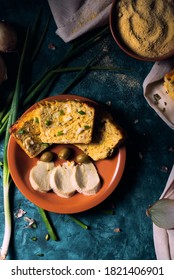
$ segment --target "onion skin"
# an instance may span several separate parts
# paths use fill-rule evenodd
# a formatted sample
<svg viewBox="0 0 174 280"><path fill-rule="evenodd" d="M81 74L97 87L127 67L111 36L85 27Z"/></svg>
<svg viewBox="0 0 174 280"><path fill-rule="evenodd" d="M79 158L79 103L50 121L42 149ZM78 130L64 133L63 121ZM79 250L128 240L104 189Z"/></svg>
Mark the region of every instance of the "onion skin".
<svg viewBox="0 0 174 280"><path fill-rule="evenodd" d="M0 52L2 52L3 53L16 51L17 45L17 34L15 30L11 24L4 21L0 21Z"/></svg>
<svg viewBox="0 0 174 280"><path fill-rule="evenodd" d="M148 217L150 217L155 225L161 228L168 229L173 229L174 227L174 200L166 198L157 201L145 211Z"/></svg>
<svg viewBox="0 0 174 280"><path fill-rule="evenodd" d="M4 61L2 57L0 55L0 86L6 79L7 81L7 69Z"/></svg>

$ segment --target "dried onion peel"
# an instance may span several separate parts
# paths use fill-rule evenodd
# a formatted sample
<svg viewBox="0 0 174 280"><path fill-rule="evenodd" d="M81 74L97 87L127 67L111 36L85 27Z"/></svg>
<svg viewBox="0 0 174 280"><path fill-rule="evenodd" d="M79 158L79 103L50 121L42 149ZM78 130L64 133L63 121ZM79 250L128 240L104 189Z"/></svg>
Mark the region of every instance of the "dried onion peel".
<svg viewBox="0 0 174 280"><path fill-rule="evenodd" d="M174 227L174 200L166 198L157 201L151 206L146 210L146 212L147 216L151 218L154 224L161 228L169 229L173 229Z"/></svg>

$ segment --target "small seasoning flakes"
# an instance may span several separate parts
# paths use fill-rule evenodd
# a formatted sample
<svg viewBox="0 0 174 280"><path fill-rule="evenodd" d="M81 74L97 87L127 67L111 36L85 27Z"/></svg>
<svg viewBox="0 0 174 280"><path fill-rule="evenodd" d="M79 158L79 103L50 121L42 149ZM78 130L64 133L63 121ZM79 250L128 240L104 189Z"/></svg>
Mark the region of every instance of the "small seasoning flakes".
<svg viewBox="0 0 174 280"><path fill-rule="evenodd" d="M27 217L24 217L24 221L25 221L29 224L25 227L30 228L36 228L37 227L36 222L35 220Z"/></svg>
<svg viewBox="0 0 174 280"><path fill-rule="evenodd" d="M55 44L51 43L49 43L48 48L48 49L52 50L56 50L56 48L57 48Z"/></svg>
<svg viewBox="0 0 174 280"><path fill-rule="evenodd" d="M24 209L19 208L17 212L16 211L14 215L15 217L16 218L20 218L26 214L26 211L22 210Z"/></svg>
<svg viewBox="0 0 174 280"><path fill-rule="evenodd" d="M32 242L33 241L37 241L37 237L31 237Z"/></svg>
<svg viewBox="0 0 174 280"><path fill-rule="evenodd" d="M46 234L45 239L47 242L50 238L49 234Z"/></svg>
<svg viewBox="0 0 174 280"><path fill-rule="evenodd" d="M140 121L137 119L136 119L134 120L134 124L136 124Z"/></svg>
<svg viewBox="0 0 174 280"><path fill-rule="evenodd" d="M110 107L112 104L113 103L109 100L105 102L106 105Z"/></svg>
<svg viewBox="0 0 174 280"><path fill-rule="evenodd" d="M168 167L166 166L162 166L161 169L162 172L167 173L168 171Z"/></svg>
<svg viewBox="0 0 174 280"><path fill-rule="evenodd" d="M121 229L120 228L116 228L115 227L114 232L119 233L117 232L121 232Z"/></svg>

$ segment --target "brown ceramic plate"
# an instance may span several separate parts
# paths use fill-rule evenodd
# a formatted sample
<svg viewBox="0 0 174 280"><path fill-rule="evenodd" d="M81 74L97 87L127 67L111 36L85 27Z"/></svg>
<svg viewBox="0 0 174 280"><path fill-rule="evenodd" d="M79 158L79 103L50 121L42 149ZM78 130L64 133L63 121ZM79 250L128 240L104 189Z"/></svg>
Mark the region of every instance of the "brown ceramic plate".
<svg viewBox="0 0 174 280"><path fill-rule="evenodd" d="M29 158L12 137L10 137L8 148L8 159L9 169L13 180L16 185L23 195L29 200L36 205L46 210L53 212L65 214L75 213L84 211L89 209L99 204L107 198L114 190L117 186L123 174L124 169L126 160L126 150L125 146L120 147L115 155L110 159L101 160L96 162L95 163L97 169L102 181L102 186L98 193L94 195L90 196L86 196L78 193L70 198L62 198L53 193L54 192L43 193L33 190L30 184L29 179L29 173L32 167L36 164L38 159L37 157L32 159ZM66 100L67 99L71 100L74 99L84 100L92 102L97 105L94 101L79 96L71 95L59 95L57 96L49 97L48 99ZM55 145L48 148L55 153L56 153L65 145ZM73 152L72 160L81 151L72 145L68 145L72 148ZM57 165L63 162L63 160L57 159L54 164ZM35 105L33 105L29 110L33 109Z"/></svg>
<svg viewBox="0 0 174 280"><path fill-rule="evenodd" d="M118 0L114 0L111 8L109 18L109 22L111 33L115 41L122 51L123 51L128 55L136 59L143 61L161 61L167 59L172 56L174 55L174 49L167 53L163 55L156 57L148 57L142 56L136 53L130 49L128 45L125 44L122 40L120 36L119 29L117 25L118 14L119 12L118 5L119 1Z"/></svg>

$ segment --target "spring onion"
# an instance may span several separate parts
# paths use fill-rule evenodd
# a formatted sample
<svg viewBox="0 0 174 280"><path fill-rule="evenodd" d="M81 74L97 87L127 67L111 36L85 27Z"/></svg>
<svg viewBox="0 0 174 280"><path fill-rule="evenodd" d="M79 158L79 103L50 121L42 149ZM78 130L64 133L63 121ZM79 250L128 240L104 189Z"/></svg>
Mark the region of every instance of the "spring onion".
<svg viewBox="0 0 174 280"><path fill-rule="evenodd" d="M84 229L87 230L89 229L89 226L85 224L81 221L71 214L68 214L68 215L73 221Z"/></svg>
<svg viewBox="0 0 174 280"><path fill-rule="evenodd" d="M4 203L4 214L5 222L4 237L0 253L0 258L2 259L6 259L10 242L11 236L11 216L10 205L9 196L10 182L11 182L10 178L10 174L8 166L7 157L7 150L9 138L9 127L13 124L17 117L19 100L20 89L24 63L25 54L27 49L27 45L29 37L29 29L28 29L20 61L17 77L15 89L11 105L6 131L4 144L4 148L3 169L3 181Z"/></svg>
<svg viewBox="0 0 174 280"><path fill-rule="evenodd" d="M41 209L43 208L38 207L39 212L41 217L45 224L48 231L48 233L51 239L56 241L57 239L58 241L58 237L53 230L53 228L52 228L47 216L45 212L45 210Z"/></svg>

